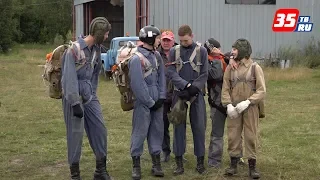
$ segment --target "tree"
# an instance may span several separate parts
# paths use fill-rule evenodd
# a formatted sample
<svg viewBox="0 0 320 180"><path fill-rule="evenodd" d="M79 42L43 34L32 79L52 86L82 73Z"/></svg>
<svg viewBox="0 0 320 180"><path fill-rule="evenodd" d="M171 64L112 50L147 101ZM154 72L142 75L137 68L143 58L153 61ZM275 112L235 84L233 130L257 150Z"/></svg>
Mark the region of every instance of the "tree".
<svg viewBox="0 0 320 180"><path fill-rule="evenodd" d="M73 0L4 0L0 0L0 52L7 52L12 45L14 41L20 43L42 43L53 42L56 36L57 35L61 35L66 42L68 33L72 28L72 14Z"/></svg>
<svg viewBox="0 0 320 180"><path fill-rule="evenodd" d="M50 8L44 8L38 9L40 13L41 14L45 14L45 16L41 16L43 24L46 29L48 35L52 41L57 34L58 34L62 36L65 42L66 40L67 42L67 36L68 31L72 29L72 11L73 1L71 0L61 0L56 3L54 3L50 4Z"/></svg>
<svg viewBox="0 0 320 180"><path fill-rule="evenodd" d="M6 53L11 47L13 43L12 39L13 37L14 22L11 20L13 16L13 5L12 0L1 0L0 3L0 52L2 52Z"/></svg>

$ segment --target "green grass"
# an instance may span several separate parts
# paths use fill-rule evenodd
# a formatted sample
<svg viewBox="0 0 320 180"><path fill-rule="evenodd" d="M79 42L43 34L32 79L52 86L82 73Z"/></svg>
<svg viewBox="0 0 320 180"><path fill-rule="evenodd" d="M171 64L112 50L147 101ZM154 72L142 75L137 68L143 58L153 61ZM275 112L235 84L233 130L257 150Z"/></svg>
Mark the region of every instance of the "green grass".
<svg viewBox="0 0 320 180"><path fill-rule="evenodd" d="M8 55L0 55L0 100L1 104L0 111L0 179L6 180L17 179L35 180L50 179L54 180L61 179L68 179L69 175L66 153L65 127L61 109L61 101L48 98L41 76L43 67L37 66L44 63L45 56L53 46L25 45L19 45ZM319 153L320 145L320 99L318 95L320 87L320 69L313 70L301 68L297 68L285 70L266 68L265 72L267 83L266 118L260 121L260 142L257 166L261 173L263 179L274 180L281 179L320 179L320 157ZM131 179L130 139L131 131L131 112L124 112L120 109L119 100L119 95L112 81L107 82L101 79L98 91L108 132L108 170L115 179ZM207 175L198 175L195 171L196 162L193 153L193 144L191 131L189 123L187 129L187 150L186 157L188 161L185 165L185 174L178 177L173 177L172 172L175 166L172 155L170 162L163 164L166 179L247 179L247 167L241 167L239 175L233 178L224 177L223 173L229 162L225 144L224 167L220 170L208 169ZM84 136L83 152L81 159L81 172L84 180L91 179L95 166L94 156L90 147L86 136ZM143 179L154 179L150 172L151 165L146 144L141 164L142 166ZM208 124L206 140L206 149L208 147L211 124L208 114ZM209 107L206 111L209 115ZM172 132L172 125L169 130Z"/></svg>

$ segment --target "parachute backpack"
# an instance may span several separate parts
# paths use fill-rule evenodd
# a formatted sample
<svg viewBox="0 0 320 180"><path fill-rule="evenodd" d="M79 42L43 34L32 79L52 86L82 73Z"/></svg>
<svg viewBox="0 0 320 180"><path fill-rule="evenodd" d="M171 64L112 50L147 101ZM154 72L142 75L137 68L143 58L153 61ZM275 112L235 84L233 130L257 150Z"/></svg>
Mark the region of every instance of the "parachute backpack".
<svg viewBox="0 0 320 180"><path fill-rule="evenodd" d="M128 42L128 43L124 46L119 49L118 52L116 63L112 68L112 76L115 83L121 95L120 100L121 107L123 111L129 111L133 109L133 103L135 99L135 98L132 91L130 87L129 68L129 62L133 55L137 55L140 59L142 68L144 72L144 78L148 76L153 72L151 71L157 70L159 66L159 55L155 55L157 56L156 64L156 68L152 68L152 66L150 62L144 57L145 56L138 51L137 52L137 47L133 42L129 41Z"/></svg>
<svg viewBox="0 0 320 180"><path fill-rule="evenodd" d="M57 99L61 99L62 97L62 93L61 78L62 74L61 73L62 57L65 51L70 47L73 53L77 60L85 59L85 55L83 50L80 50L80 46L78 42L74 42L70 41L69 44L65 44L61 45L54 49L51 53L47 54L46 58L46 62L44 66L44 72L42 76L43 79L47 85L48 89L48 94L50 98ZM80 52L80 56L77 56L75 52L74 51L73 46L74 44L77 48L78 52ZM76 70L80 69L84 64L85 63L83 63L76 66Z"/></svg>

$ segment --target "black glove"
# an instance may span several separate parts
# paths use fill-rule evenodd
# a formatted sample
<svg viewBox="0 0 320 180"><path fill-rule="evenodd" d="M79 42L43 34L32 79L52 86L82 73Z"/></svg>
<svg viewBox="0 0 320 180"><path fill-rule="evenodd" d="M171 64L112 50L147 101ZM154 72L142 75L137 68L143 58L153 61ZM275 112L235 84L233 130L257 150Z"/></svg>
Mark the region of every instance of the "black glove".
<svg viewBox="0 0 320 180"><path fill-rule="evenodd" d="M154 105L150 108L150 110L154 111L162 107L163 103L164 103L165 99L160 99L156 101Z"/></svg>
<svg viewBox="0 0 320 180"><path fill-rule="evenodd" d="M191 96L195 96L199 93L199 89L195 86L194 85L190 85L187 89L187 90L190 95Z"/></svg>
<svg viewBox="0 0 320 180"><path fill-rule="evenodd" d="M188 91L189 90L184 89L186 90L178 91L177 93L178 97L179 97L184 100L188 100L186 101L190 100L191 97Z"/></svg>
<svg viewBox="0 0 320 180"><path fill-rule="evenodd" d="M73 115L79 118L82 118L83 116L83 111L80 105L81 104L76 104L78 105L72 106L73 111Z"/></svg>

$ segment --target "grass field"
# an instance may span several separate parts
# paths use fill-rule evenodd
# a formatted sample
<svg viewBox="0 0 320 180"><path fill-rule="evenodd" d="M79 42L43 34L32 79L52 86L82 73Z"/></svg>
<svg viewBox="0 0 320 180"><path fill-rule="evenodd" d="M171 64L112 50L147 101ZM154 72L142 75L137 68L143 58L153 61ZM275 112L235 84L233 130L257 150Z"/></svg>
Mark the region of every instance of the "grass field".
<svg viewBox="0 0 320 180"><path fill-rule="evenodd" d="M0 179L5 180L19 179L34 180L56 180L69 179L69 169L67 163L65 129L61 108L61 101L48 98L46 94L46 89L41 78L42 70L38 65L43 64L46 53L50 50L50 46L28 45L19 45L8 55L0 55L0 141ZM272 69L264 69L267 82L266 119L261 119L260 128L260 142L257 165L263 179L268 180L292 179L297 180L310 180L320 179L320 100L319 96L320 82L320 70L313 70L302 68L293 68L288 70ZM122 112L119 103L119 95L112 81L101 80L98 91L108 132L108 169L111 175L116 179L126 180L131 178L131 159L129 150L130 146L131 124L131 112ZM223 176L224 169L228 166L229 159L225 150L224 157L224 167L220 170L208 169L207 175L198 175L195 171L196 160L193 154L193 146L190 125L187 125L187 152L185 156L188 160L185 166L185 174L178 177L173 177L172 172L175 165L172 155L170 162L163 164L165 175L164 179L181 179L185 180L198 179L248 179L246 167L239 168L240 172L235 178L227 178ZM84 180L91 179L95 166L95 160L86 136L85 135L81 160L81 172ZM151 164L146 145L142 161L143 179L154 179L151 175L150 170ZM208 121L206 147L208 147L211 125L210 118Z"/></svg>

